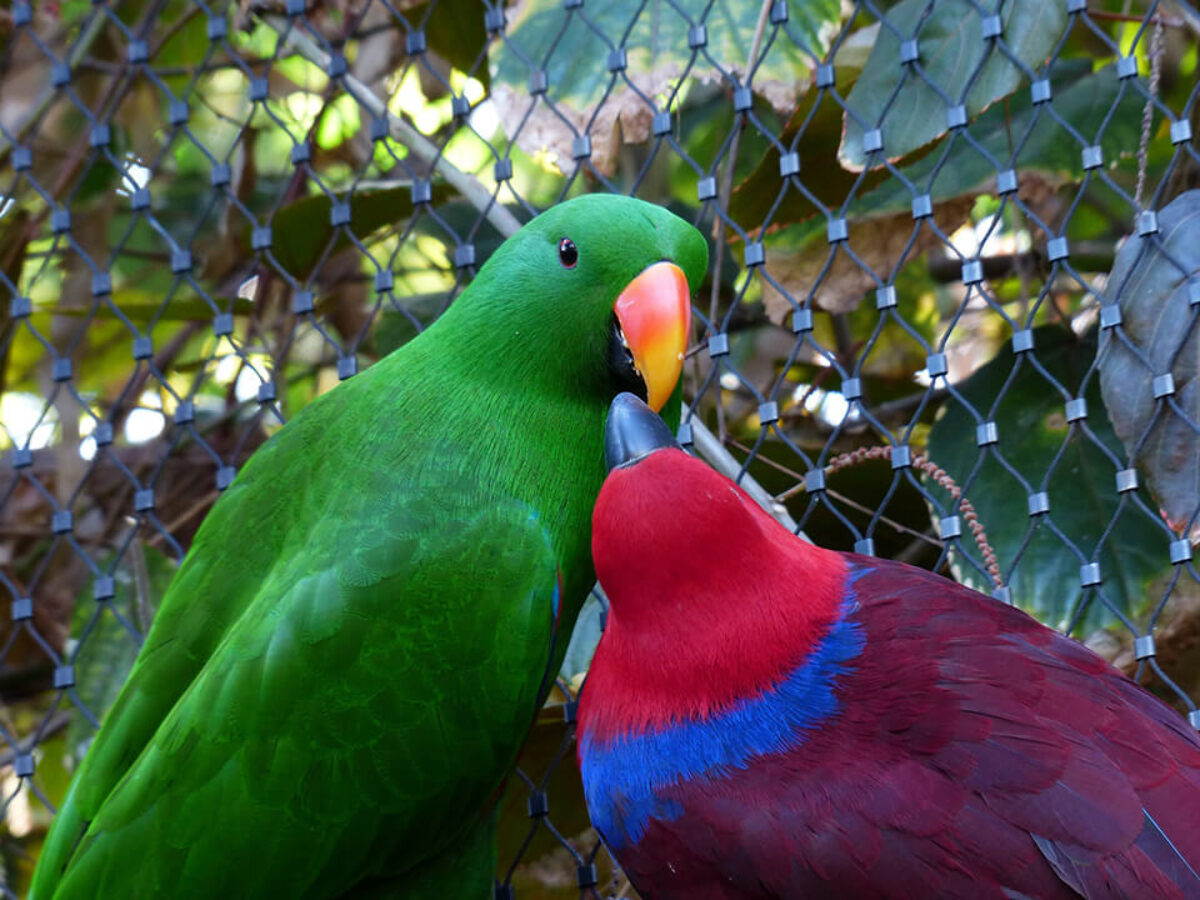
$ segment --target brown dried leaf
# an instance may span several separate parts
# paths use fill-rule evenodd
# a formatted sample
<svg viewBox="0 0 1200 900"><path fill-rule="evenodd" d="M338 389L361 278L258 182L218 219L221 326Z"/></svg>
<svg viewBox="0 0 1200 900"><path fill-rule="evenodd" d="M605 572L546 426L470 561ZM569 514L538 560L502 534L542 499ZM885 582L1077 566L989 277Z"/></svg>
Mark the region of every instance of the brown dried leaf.
<svg viewBox="0 0 1200 900"><path fill-rule="evenodd" d="M779 324L813 291L812 302L820 309L834 313L846 312L856 307L864 295L878 287L872 272L882 275L893 272L902 260L908 261L943 242L932 228L915 225L911 214L904 213L887 217L850 222L847 244L861 263L840 246L828 246L825 242L825 229L822 222L811 220L778 233L779 239L796 230L803 232L800 242L766 239L767 273L788 292L790 299L765 280L764 303L769 318ZM966 221L974 200L968 196L936 206L933 218L943 233L953 232ZM832 254L832 265L824 271ZM919 229L913 239L913 228Z"/></svg>

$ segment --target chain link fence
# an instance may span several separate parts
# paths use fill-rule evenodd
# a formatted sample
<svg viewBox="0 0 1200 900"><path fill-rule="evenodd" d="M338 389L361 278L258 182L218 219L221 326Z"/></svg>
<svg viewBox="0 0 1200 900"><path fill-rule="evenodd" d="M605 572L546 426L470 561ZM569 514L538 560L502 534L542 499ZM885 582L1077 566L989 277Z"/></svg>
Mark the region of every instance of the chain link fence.
<svg viewBox="0 0 1200 900"><path fill-rule="evenodd" d="M1123 0L617 0L217 2L201 0L16 0L0 9L0 590L0 885L9 898L23 893L55 805L130 665L163 590L203 516L249 455L297 409L412 337L449 305L500 241L538 211L584 191L626 192L673 208L710 237L710 276L697 290L681 440L742 483L781 520L827 546L903 559L958 578L1077 636L1200 724L1200 589L1192 557L1200 504L1200 107L1197 74L1200 16L1190 4ZM603 622L603 600L586 605L560 679L504 796L497 897L634 896L589 828L574 761L572 700Z"/></svg>

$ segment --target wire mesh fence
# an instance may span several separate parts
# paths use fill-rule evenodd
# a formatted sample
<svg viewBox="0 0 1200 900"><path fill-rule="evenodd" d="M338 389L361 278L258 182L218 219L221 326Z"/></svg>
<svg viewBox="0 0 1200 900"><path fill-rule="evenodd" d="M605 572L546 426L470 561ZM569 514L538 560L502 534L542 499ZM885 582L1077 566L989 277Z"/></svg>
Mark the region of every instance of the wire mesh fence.
<svg viewBox="0 0 1200 900"><path fill-rule="evenodd" d="M947 573L1077 636L1200 724L1200 588L1192 558L1200 504L1200 147L1199 14L1187 3L1098 0L774 0L611 0L276 2L67 0L0 8L0 582L9 602L0 618L0 884L6 897L21 894L67 780L129 668L163 590L206 512L255 448L303 405L407 341L446 309L502 239L539 211L577 193L612 190L664 204L696 224L710 240L710 275L696 288L681 440L742 483L779 518L823 545L898 558ZM602 601L587 604L560 679L504 796L497 896L633 896L588 825L572 751L573 700L604 618Z"/></svg>

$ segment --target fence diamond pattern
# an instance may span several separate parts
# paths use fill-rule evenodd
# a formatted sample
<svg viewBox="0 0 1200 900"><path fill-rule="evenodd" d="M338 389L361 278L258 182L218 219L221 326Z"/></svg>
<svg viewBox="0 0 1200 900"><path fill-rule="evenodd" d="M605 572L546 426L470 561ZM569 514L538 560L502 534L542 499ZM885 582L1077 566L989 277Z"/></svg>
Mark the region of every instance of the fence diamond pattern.
<svg viewBox="0 0 1200 900"><path fill-rule="evenodd" d="M1200 504L1200 263L1198 13L1186 3L1091 0L717 0L319 1L15 0L0 16L0 586L0 891L18 897L65 784L130 664L164 587L205 513L254 449L300 407L417 333L452 302L500 240L541 209L586 190L629 193L675 208L711 238L711 276L695 295L696 326L685 374L684 443L741 482L782 521L827 545L896 557L946 572L1079 636L1200 724L1200 587L1192 558ZM573 758L573 702L604 615L599 597L586 607L566 664L506 795L497 897L633 896L585 819Z"/></svg>

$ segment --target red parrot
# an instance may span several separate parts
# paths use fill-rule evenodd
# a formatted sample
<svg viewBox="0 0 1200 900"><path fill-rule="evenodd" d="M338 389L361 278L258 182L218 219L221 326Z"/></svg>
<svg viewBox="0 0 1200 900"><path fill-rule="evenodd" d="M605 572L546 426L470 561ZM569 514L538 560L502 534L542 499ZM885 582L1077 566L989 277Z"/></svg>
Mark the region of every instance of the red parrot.
<svg viewBox="0 0 1200 900"><path fill-rule="evenodd" d="M611 470L594 508L592 550L598 576L610 601L609 619L579 704L578 754L592 820L645 900L748 898L969 898L975 900L1030 898L1200 898L1200 738L1179 715L1082 646L1015 609L925 570L809 545L769 517L737 485L677 448L663 422L632 395L620 395L610 411L605 443Z"/></svg>

